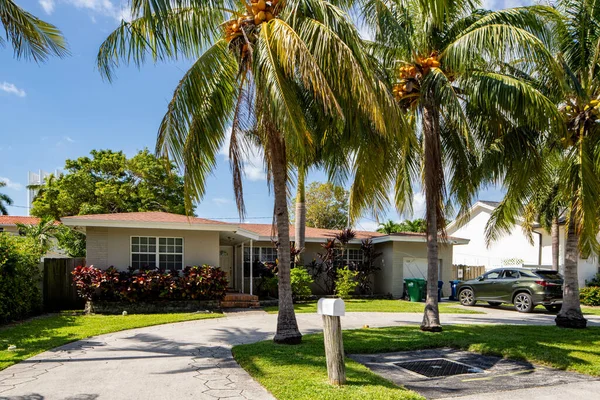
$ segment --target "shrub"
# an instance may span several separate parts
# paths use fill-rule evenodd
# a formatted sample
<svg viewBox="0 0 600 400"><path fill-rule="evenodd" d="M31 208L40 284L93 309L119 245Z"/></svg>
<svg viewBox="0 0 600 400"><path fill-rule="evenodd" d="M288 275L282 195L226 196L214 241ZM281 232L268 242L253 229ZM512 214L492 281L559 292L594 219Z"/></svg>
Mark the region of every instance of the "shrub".
<svg viewBox="0 0 600 400"><path fill-rule="evenodd" d="M79 296L88 301L115 301L124 300L129 302L171 300L210 300L223 298L226 292L228 284L225 272L215 267L205 265L201 266L185 267L181 277L178 271L166 272L157 270L137 271L119 271L112 267L102 270L92 267L77 267L73 272L73 280Z"/></svg>
<svg viewBox="0 0 600 400"><path fill-rule="evenodd" d="M600 287L586 287L580 289L580 301L582 305L593 306L600 306Z"/></svg>
<svg viewBox="0 0 600 400"><path fill-rule="evenodd" d="M600 273L597 273L592 279L588 280L586 280L586 286L591 287L600 287Z"/></svg>
<svg viewBox="0 0 600 400"><path fill-rule="evenodd" d="M306 298L312 295L312 290L311 292L310 286L314 281L311 277L307 270L304 267L298 266L290 270L290 275L293 298L296 300Z"/></svg>
<svg viewBox="0 0 600 400"><path fill-rule="evenodd" d="M41 297L39 287L40 276L38 267L41 256L41 250L37 242L31 238L13 236L6 233L0 233L0 323L22 319L41 311Z"/></svg>
<svg viewBox="0 0 600 400"><path fill-rule="evenodd" d="M336 282L336 294L341 298L345 299L350 298L351 294L355 294L354 293L359 283L356 280L358 273L355 271L350 270L348 266L347 266L338 270L338 276Z"/></svg>

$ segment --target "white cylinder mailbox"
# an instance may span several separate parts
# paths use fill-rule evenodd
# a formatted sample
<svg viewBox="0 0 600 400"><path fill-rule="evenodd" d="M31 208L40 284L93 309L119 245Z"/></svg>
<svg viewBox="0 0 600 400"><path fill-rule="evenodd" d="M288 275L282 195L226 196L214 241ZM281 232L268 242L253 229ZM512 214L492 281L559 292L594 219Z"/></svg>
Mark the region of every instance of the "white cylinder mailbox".
<svg viewBox="0 0 600 400"><path fill-rule="evenodd" d="M319 315L338 316L345 316L345 302L341 299L334 299L322 298L318 300L317 308L317 312Z"/></svg>

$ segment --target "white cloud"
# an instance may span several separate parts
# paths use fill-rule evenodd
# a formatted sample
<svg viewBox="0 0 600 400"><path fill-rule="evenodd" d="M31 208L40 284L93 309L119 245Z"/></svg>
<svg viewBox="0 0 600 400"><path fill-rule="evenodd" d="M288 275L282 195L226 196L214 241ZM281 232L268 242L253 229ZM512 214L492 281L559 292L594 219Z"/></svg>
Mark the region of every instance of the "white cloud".
<svg viewBox="0 0 600 400"><path fill-rule="evenodd" d="M24 97L26 96L26 92L22 89L17 88L14 84L5 81L0 84L0 90L5 92L9 94L13 94L19 97Z"/></svg>
<svg viewBox="0 0 600 400"><path fill-rule="evenodd" d="M266 173L264 167L263 155L262 150L252 145L250 149L243 156L243 171L246 178L251 181L255 181L266 180ZM219 152L226 160L229 160L229 147L231 134L231 130L227 133L225 141Z"/></svg>
<svg viewBox="0 0 600 400"><path fill-rule="evenodd" d="M99 15L110 17L118 21L122 19L129 20L131 19L130 13L126 3L121 3L117 5L109 0L39 0L39 3L47 14L52 14L56 5L57 1L74 7L83 10L87 10ZM91 19L95 22L94 15Z"/></svg>
<svg viewBox="0 0 600 400"><path fill-rule="evenodd" d="M213 197L212 202L218 205L228 205L233 203L234 202L230 199L226 198L214 198Z"/></svg>
<svg viewBox="0 0 600 400"><path fill-rule="evenodd" d="M4 177L0 177L0 181L7 183L5 187L14 190L21 190L23 189L23 185L19 183L11 181L9 178Z"/></svg>
<svg viewBox="0 0 600 400"><path fill-rule="evenodd" d="M70 143L74 143L75 141L75 140L68 136L64 136L64 140Z"/></svg>

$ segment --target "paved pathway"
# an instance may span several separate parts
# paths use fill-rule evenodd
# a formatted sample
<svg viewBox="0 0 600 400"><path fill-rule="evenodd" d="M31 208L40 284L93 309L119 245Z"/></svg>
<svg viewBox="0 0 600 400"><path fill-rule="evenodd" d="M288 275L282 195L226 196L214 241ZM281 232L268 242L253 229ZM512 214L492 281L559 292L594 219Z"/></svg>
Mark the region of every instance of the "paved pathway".
<svg viewBox="0 0 600 400"><path fill-rule="evenodd" d="M259 341L273 337L277 316L258 311L228 314L225 318L193 321L137 329L99 336L67 345L41 354L0 372L0 400L75 400L196 399L201 400L274 399L269 393L252 379L233 359L230 350L233 345ZM482 308L487 314L442 314L443 324L477 324L486 323L552 325L554 316L546 314L525 315L510 311ZM394 326L420 323L421 313L350 313L341 320L345 329L362 327L365 323L373 327ZM297 314L302 333L318 332L322 329L320 316L313 314ZM600 325L600 317L590 317L590 324Z"/></svg>

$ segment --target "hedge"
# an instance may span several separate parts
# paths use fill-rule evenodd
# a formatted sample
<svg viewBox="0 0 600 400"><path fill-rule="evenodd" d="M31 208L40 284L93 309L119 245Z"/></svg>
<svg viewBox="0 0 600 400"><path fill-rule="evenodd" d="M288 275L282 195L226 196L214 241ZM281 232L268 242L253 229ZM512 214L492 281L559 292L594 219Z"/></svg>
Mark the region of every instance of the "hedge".
<svg viewBox="0 0 600 400"><path fill-rule="evenodd" d="M593 306L600 306L600 287L594 287L586 287L580 289L580 301L582 305Z"/></svg>
<svg viewBox="0 0 600 400"><path fill-rule="evenodd" d="M35 240L25 237L14 236L7 233L0 233L0 323L4 323L22 319L40 312L42 308L39 284L40 274L38 266L41 258L41 252L39 246Z"/></svg>

